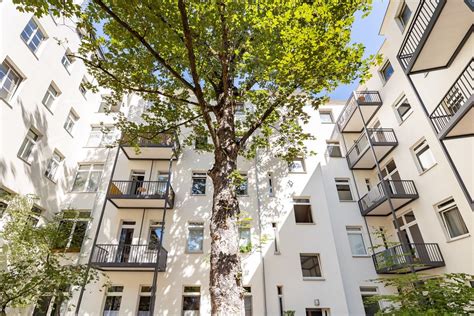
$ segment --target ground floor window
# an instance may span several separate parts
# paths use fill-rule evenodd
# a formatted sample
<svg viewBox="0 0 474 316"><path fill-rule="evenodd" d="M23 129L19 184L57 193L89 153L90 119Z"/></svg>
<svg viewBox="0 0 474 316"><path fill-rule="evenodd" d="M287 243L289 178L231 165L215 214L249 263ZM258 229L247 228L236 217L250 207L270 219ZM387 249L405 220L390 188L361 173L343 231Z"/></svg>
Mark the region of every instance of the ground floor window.
<svg viewBox="0 0 474 316"><path fill-rule="evenodd" d="M198 286L185 286L184 289L183 297L182 314L184 316L196 316L200 315L200 287Z"/></svg>
<svg viewBox="0 0 474 316"><path fill-rule="evenodd" d="M380 307L378 302L373 302L370 298L377 294L377 289L376 287L366 286L361 286L360 289L361 294L364 307L365 315L368 316L372 316L376 315L379 310L380 312Z"/></svg>
<svg viewBox="0 0 474 316"><path fill-rule="evenodd" d="M330 316L329 311L328 309L314 308L307 308L306 311L306 316Z"/></svg>
<svg viewBox="0 0 474 316"><path fill-rule="evenodd" d="M149 316L151 303L151 286L141 286L140 289L140 294L139 298L138 311L137 315L140 316Z"/></svg>
<svg viewBox="0 0 474 316"><path fill-rule="evenodd" d="M104 316L118 316L119 314L120 308L123 289L123 286L118 286L114 285L116 286L110 286L107 291L107 294L104 306L103 315Z"/></svg>

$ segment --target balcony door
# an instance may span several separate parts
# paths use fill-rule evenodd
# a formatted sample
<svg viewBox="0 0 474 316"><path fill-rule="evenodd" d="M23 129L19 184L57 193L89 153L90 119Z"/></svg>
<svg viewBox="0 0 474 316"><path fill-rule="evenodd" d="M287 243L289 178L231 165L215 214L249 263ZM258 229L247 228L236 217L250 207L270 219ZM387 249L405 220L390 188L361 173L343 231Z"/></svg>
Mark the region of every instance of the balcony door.
<svg viewBox="0 0 474 316"><path fill-rule="evenodd" d="M403 194L405 191L403 187L403 183L401 182L401 178L394 160L390 160L381 170L382 174L382 179L386 181L387 181L388 187L390 190L392 194Z"/></svg>
<svg viewBox="0 0 474 316"><path fill-rule="evenodd" d="M131 247L133 240L135 222L123 222L119 237L119 242L117 250L117 262L129 262L130 257L131 253Z"/></svg>
<svg viewBox="0 0 474 316"><path fill-rule="evenodd" d="M157 177L158 183L156 189L156 194L163 195L165 195L166 191L166 186L168 181L169 175L169 173L165 171L158 171L158 173Z"/></svg>
<svg viewBox="0 0 474 316"><path fill-rule="evenodd" d="M131 174L130 178L131 182L130 189L130 194L133 195L139 195L144 194L146 190L144 186L145 174L145 172L141 171L132 171Z"/></svg>
<svg viewBox="0 0 474 316"><path fill-rule="evenodd" d="M397 218L401 230L401 234L400 238L403 238L409 246L412 252L414 258L415 264L422 259L428 258L428 253L420 230L415 217L413 211L410 211Z"/></svg>

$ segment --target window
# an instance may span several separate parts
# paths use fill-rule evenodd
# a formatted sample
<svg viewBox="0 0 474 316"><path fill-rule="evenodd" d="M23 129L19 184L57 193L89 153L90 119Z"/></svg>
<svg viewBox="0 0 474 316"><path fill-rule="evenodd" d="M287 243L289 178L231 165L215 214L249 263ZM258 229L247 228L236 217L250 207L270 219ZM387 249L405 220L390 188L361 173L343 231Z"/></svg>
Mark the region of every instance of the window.
<svg viewBox="0 0 474 316"><path fill-rule="evenodd" d="M369 298L375 295L377 295L377 289L376 287L366 286L360 286L360 291L364 307L365 315L368 316L375 316L380 309L378 302L373 302L369 301Z"/></svg>
<svg viewBox="0 0 474 316"><path fill-rule="evenodd" d="M39 138L39 134L37 133L32 129L30 129L27 134L22 144L18 153L18 157L28 163L31 163L33 159L33 154L35 147L36 144Z"/></svg>
<svg viewBox="0 0 474 316"><path fill-rule="evenodd" d="M206 191L206 182L207 176L205 172L193 172L192 179L192 195L205 195Z"/></svg>
<svg viewBox="0 0 474 316"><path fill-rule="evenodd" d="M284 315L283 296L283 286L277 286L277 291L279 306L279 315L282 316Z"/></svg>
<svg viewBox="0 0 474 316"><path fill-rule="evenodd" d="M369 178L365 178L365 183L368 193L371 189L371 183Z"/></svg>
<svg viewBox="0 0 474 316"><path fill-rule="evenodd" d="M199 253L203 252L203 248L204 228L203 223L189 223L188 228L188 229L187 252L192 253Z"/></svg>
<svg viewBox="0 0 474 316"><path fill-rule="evenodd" d="M184 289L183 294L182 316L198 316L200 313L200 287L198 286L185 286Z"/></svg>
<svg viewBox="0 0 474 316"><path fill-rule="evenodd" d="M456 204L455 203L454 199L451 199L438 205L438 210L445 228L450 238L454 238L468 234L469 232L466 225Z"/></svg>
<svg viewBox="0 0 474 316"><path fill-rule="evenodd" d="M79 118L78 117L75 113L71 110L68 115L64 124L64 129L70 134L72 134L74 127Z"/></svg>
<svg viewBox="0 0 474 316"><path fill-rule="evenodd" d="M41 44L45 39L45 36L34 19L32 18L25 27L20 35L23 40L30 49L32 52L36 52Z"/></svg>
<svg viewBox="0 0 474 316"><path fill-rule="evenodd" d="M288 166L290 174L291 173L306 173L304 159L302 158L296 158L291 162L290 162Z"/></svg>
<svg viewBox="0 0 474 316"><path fill-rule="evenodd" d="M2 218L4 213L7 208L8 204L3 201L0 201L0 219ZM0 189L1 192L3 190L1 189ZM1 199L1 195L0 197Z"/></svg>
<svg viewBox="0 0 474 316"><path fill-rule="evenodd" d="M244 315L246 316L250 316L254 315L252 313L253 307L252 300L251 287L247 286L245 286L243 287L244 291Z"/></svg>
<svg viewBox="0 0 474 316"><path fill-rule="evenodd" d="M86 97L87 91L87 90L86 86L88 82L87 82L86 78L83 78L79 86L79 90L81 94L85 97Z"/></svg>
<svg viewBox="0 0 474 316"><path fill-rule="evenodd" d="M71 211L69 210L62 213L62 218L59 225L59 229L58 240L56 244L56 248L61 249L66 249L71 252L78 252L81 250L82 244L85 238L87 229L90 219L90 211Z"/></svg>
<svg viewBox="0 0 474 316"><path fill-rule="evenodd" d="M236 190L236 195L239 196L247 196L248 194L248 178L247 174L241 173L242 181L237 187Z"/></svg>
<svg viewBox="0 0 474 316"><path fill-rule="evenodd" d="M342 157L342 151L341 153L340 143L337 141L327 141L327 152L329 157Z"/></svg>
<svg viewBox="0 0 474 316"><path fill-rule="evenodd" d="M118 286L114 285L116 286L110 286L107 290L106 298L104 306L103 316L118 316L119 314L120 308L123 289L123 286Z"/></svg>
<svg viewBox="0 0 474 316"><path fill-rule="evenodd" d="M101 95L101 100L98 111L100 113L107 113L109 112L114 113L119 112L121 107L121 103L116 103L112 98L110 95Z"/></svg>
<svg viewBox="0 0 474 316"><path fill-rule="evenodd" d="M280 254L280 244L279 235L278 226L276 222L272 223L272 227L274 236L274 253L276 254Z"/></svg>
<svg viewBox="0 0 474 316"><path fill-rule="evenodd" d="M337 192L338 193L339 201L353 201L353 199L350 186L349 181L348 179L337 179L335 180Z"/></svg>
<svg viewBox="0 0 474 316"><path fill-rule="evenodd" d="M197 136L195 140L195 149L198 150L205 150L207 148L208 144L208 140L207 136Z"/></svg>
<svg viewBox="0 0 474 316"><path fill-rule="evenodd" d="M148 316L150 315L151 295L151 286L141 286L140 289L140 293L138 307L138 311L137 316Z"/></svg>
<svg viewBox="0 0 474 316"><path fill-rule="evenodd" d="M332 112L328 111L320 111L320 113L319 114L321 123L326 124L333 124L334 122L334 121L333 117Z"/></svg>
<svg viewBox="0 0 474 316"><path fill-rule="evenodd" d="M162 232L162 223L157 221L153 221L155 222L151 222L150 227L148 243L148 249L153 250L158 250Z"/></svg>
<svg viewBox="0 0 474 316"><path fill-rule="evenodd" d="M27 221L31 227L36 227L38 224L41 217L41 215L43 212L40 208L34 205L31 209L31 211L28 217Z"/></svg>
<svg viewBox="0 0 474 316"><path fill-rule="evenodd" d="M47 168L45 172L45 176L49 179L53 181L55 181L55 177L56 173L59 168L60 165L64 158L59 152L55 150L53 154L48 163Z"/></svg>
<svg viewBox="0 0 474 316"><path fill-rule="evenodd" d="M72 66L72 64L74 61L71 55L72 54L71 52L67 50L63 56L61 60L61 62L65 69L69 72Z"/></svg>
<svg viewBox="0 0 474 316"><path fill-rule="evenodd" d="M50 111L52 106L53 105L60 93L59 92L53 85L54 84L50 84L42 100L43 105L45 105Z"/></svg>
<svg viewBox="0 0 474 316"><path fill-rule="evenodd" d="M104 129L101 127L96 127L91 127L91 131L87 142L86 147L104 147L112 144L115 140L115 134L111 127L107 127Z"/></svg>
<svg viewBox="0 0 474 316"><path fill-rule="evenodd" d="M78 169L72 189L72 191L81 192L96 192L98 188L100 181L104 165L102 164L81 164Z"/></svg>
<svg viewBox="0 0 474 316"><path fill-rule="evenodd" d="M244 115L245 111L245 107L243 102L236 102L235 110L235 114L238 115Z"/></svg>
<svg viewBox="0 0 474 316"><path fill-rule="evenodd" d="M320 267L319 256L318 254L300 254L300 261L302 272L302 274L304 278L317 278L322 276Z"/></svg>
<svg viewBox="0 0 474 316"><path fill-rule="evenodd" d="M294 206L293 205L294 210L295 220L297 224L302 223L313 223L312 213L311 208L310 200L306 198L293 198Z"/></svg>
<svg viewBox="0 0 474 316"><path fill-rule="evenodd" d="M354 256L363 256L367 255L367 251L365 245L361 227L346 227L346 229L352 254Z"/></svg>
<svg viewBox="0 0 474 316"><path fill-rule="evenodd" d="M400 123L406 120L411 113L412 113L412 109L406 97L405 96L402 100L395 105L396 115L397 113L397 118L399 122Z"/></svg>
<svg viewBox="0 0 474 316"><path fill-rule="evenodd" d="M406 3L403 3L403 4L397 18L402 27L402 29L405 29L408 24L409 20L411 16L411 11L409 7L408 7Z"/></svg>
<svg viewBox="0 0 474 316"><path fill-rule="evenodd" d="M426 140L423 140L420 144L416 145L413 149L413 151L415 155L418 168L419 168L420 172L423 172L429 169L435 165L436 163L434 156Z"/></svg>
<svg viewBox="0 0 474 316"><path fill-rule="evenodd" d="M239 248L241 253L247 253L251 251L252 249L251 236L251 232L250 228L246 227L240 227L239 230Z"/></svg>
<svg viewBox="0 0 474 316"><path fill-rule="evenodd" d="M268 186L268 190L269 196L273 197L274 195L274 184L273 173L271 172L270 171L267 175Z"/></svg>
<svg viewBox="0 0 474 316"><path fill-rule="evenodd" d="M23 78L5 61L0 65L0 98L1 98L7 101L12 97L19 85Z"/></svg>
<svg viewBox="0 0 474 316"><path fill-rule="evenodd" d="M380 72L384 81L384 83L388 81L393 74L394 71L392 66L390 62L388 61L387 61L382 68Z"/></svg>

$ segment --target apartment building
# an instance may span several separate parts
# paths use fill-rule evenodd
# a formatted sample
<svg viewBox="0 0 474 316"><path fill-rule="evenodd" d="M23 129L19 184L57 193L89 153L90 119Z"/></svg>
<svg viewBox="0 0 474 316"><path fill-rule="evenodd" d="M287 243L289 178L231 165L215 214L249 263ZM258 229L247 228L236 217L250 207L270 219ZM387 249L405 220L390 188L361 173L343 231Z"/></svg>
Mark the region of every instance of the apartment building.
<svg viewBox="0 0 474 316"><path fill-rule="evenodd" d="M473 154L472 110L474 73L472 55L472 10L468 2L448 0L390 1L380 32L386 39L379 51L384 63L371 69L372 76L344 101L332 100L313 113L305 128L317 137L306 145L317 154L303 156L289 164L276 158L272 149L260 150L254 160L239 159L238 167L246 181L238 190L241 209L251 219L240 230L245 296L245 315L282 315L284 311L295 311L296 315L371 315L379 306L362 304L367 296L391 291L372 281L380 277L421 270L426 273L464 272L474 274L472 238ZM0 3L3 35L1 49L0 110L2 126L0 186L7 192L24 194L35 193L39 198L35 205L44 216L73 209L78 229L71 232L70 255L76 261L100 270L105 274L100 282L75 291L71 301L55 307L50 297L28 309L12 310L11 314L48 315L58 308L66 315L148 315L152 309L154 315L210 315L209 274L209 226L212 198L212 183L205 173L212 165L212 155L198 151L204 139L191 148L182 146L174 134L164 135L155 141L142 140L139 153L124 140L119 147L107 148L115 134L103 134L99 124L111 125L114 120L104 110L121 111L134 120L146 109L146 104L136 96L127 97L121 105L111 109L102 96L83 89L84 80L92 80L80 60L64 60L65 51L76 51L80 38L71 21L56 21L50 17L39 19L18 12L9 1ZM67 44L58 45L54 38L67 38ZM20 131L11 138L8 130Z"/></svg>

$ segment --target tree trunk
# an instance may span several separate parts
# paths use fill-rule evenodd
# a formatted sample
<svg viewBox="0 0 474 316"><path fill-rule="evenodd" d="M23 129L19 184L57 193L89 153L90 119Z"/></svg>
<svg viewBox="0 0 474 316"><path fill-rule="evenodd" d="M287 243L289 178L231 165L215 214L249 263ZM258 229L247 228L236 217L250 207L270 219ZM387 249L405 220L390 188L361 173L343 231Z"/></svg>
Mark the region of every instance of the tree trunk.
<svg viewBox="0 0 474 316"><path fill-rule="evenodd" d="M242 315L243 309L242 272L239 251L239 235L238 224L239 204L236 195L235 186L232 182L231 175L237 168L237 146L234 140L235 136L233 122L233 114L222 120L220 126L217 130L217 136L222 144L221 148L216 148L214 153L215 159L214 165L209 174L214 185L212 213L210 226L211 244L210 269L210 287L212 315Z"/></svg>

